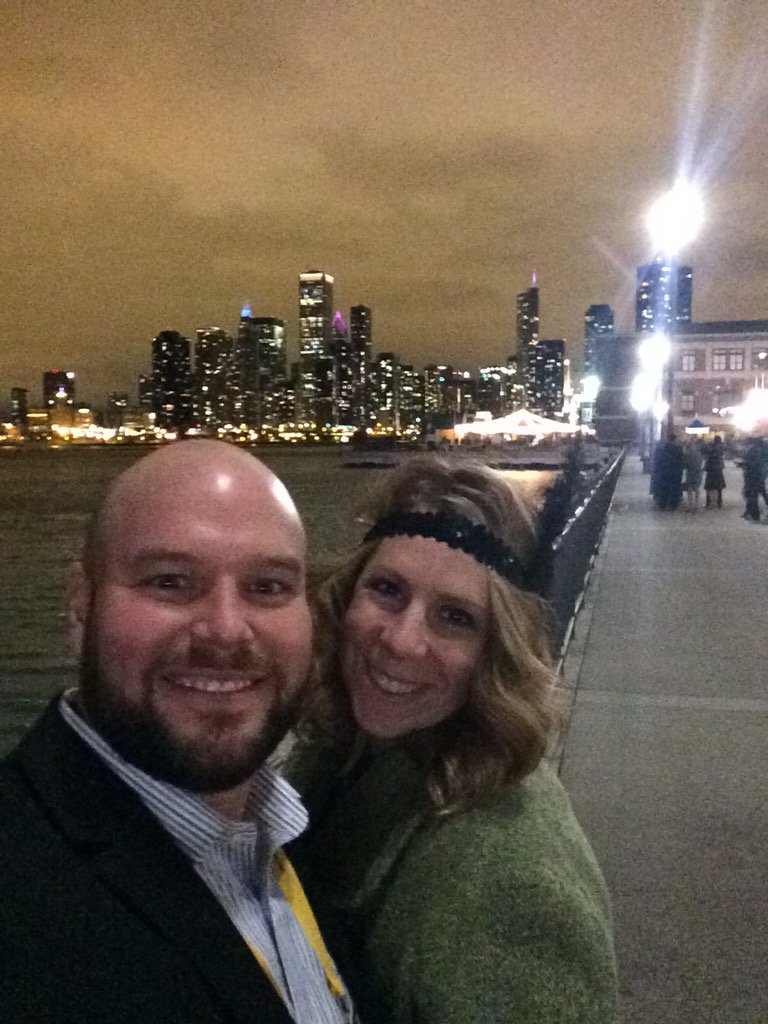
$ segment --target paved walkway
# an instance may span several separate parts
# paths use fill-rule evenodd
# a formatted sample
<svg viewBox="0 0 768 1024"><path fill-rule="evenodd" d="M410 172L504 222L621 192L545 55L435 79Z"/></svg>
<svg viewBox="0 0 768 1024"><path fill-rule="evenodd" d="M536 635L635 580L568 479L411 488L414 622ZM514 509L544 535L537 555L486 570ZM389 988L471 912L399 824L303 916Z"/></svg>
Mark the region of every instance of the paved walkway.
<svg viewBox="0 0 768 1024"><path fill-rule="evenodd" d="M638 459L630 457L622 470L607 531L566 664L566 678L576 687L575 708L565 742L563 778L603 866L613 894L625 1024L766 1024L768 1020L768 527L742 520L741 471L728 465L725 510L664 513L653 510Z"/></svg>

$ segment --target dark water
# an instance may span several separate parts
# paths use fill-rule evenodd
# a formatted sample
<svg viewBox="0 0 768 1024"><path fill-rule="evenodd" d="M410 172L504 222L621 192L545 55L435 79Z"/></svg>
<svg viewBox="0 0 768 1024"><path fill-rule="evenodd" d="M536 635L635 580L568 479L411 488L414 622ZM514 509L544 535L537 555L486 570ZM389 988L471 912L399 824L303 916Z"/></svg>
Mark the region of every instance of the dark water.
<svg viewBox="0 0 768 1024"><path fill-rule="evenodd" d="M145 453L140 449L45 449L22 451L0 448L0 537L2 541L2 572L0 576L0 753L8 749L56 691L74 682L73 663L64 641L63 597L66 568L78 551L86 521L110 479ZM312 552L323 558L342 554L355 546L361 533L353 521L354 512L370 488L387 470L343 469L340 449L290 450L259 449L259 454L287 484L305 520ZM526 490L536 494L552 475L524 472L512 474Z"/></svg>

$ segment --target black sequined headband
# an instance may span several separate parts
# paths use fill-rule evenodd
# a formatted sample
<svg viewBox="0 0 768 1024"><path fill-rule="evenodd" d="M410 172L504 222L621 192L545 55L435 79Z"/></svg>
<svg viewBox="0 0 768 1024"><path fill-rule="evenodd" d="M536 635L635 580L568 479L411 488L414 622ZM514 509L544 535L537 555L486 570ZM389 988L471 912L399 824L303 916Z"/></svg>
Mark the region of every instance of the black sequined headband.
<svg viewBox="0 0 768 1024"><path fill-rule="evenodd" d="M480 563L494 570L514 585L520 586L524 578L522 567L509 548L486 528L456 513L406 512L396 512L377 521L364 535L364 542L384 537L407 536L421 536L431 538L467 553Z"/></svg>

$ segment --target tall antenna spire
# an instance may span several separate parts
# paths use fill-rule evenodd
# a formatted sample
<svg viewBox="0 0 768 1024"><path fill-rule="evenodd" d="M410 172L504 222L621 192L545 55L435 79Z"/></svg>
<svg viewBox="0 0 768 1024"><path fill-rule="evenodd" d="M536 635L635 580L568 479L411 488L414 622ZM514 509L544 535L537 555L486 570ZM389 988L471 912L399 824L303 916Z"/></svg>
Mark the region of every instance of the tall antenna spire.
<svg viewBox="0 0 768 1024"><path fill-rule="evenodd" d="M537 284L537 278L536 273L537 272L533 271L532 276L532 285L534 288Z"/></svg>

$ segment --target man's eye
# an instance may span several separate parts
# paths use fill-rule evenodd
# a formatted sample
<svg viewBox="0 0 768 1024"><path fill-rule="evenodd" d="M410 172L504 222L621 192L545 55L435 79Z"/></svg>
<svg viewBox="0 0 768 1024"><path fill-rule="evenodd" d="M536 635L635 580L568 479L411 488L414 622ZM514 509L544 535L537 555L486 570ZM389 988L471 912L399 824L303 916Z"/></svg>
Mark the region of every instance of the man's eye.
<svg viewBox="0 0 768 1024"><path fill-rule="evenodd" d="M143 578L139 585L144 592L156 599L171 601L186 601L195 596L195 582L181 572L156 572Z"/></svg>
<svg viewBox="0 0 768 1024"><path fill-rule="evenodd" d="M272 597L278 597L292 593L294 589L293 584L286 580L281 578L262 578L251 581L248 587L249 593L257 596Z"/></svg>
<svg viewBox="0 0 768 1024"><path fill-rule="evenodd" d="M192 583L190 579L182 574L174 573L163 573L147 577L142 582L142 586L151 591L165 595L185 594L192 590Z"/></svg>

